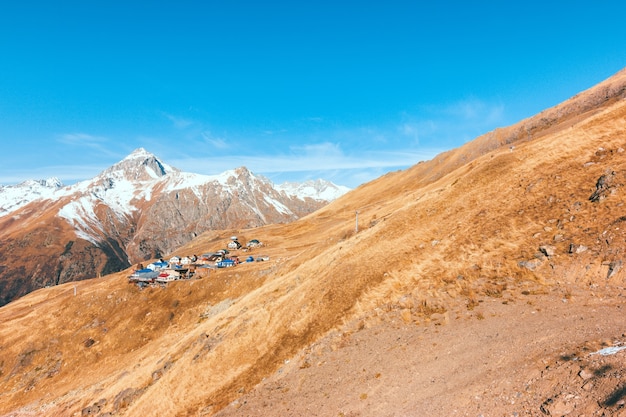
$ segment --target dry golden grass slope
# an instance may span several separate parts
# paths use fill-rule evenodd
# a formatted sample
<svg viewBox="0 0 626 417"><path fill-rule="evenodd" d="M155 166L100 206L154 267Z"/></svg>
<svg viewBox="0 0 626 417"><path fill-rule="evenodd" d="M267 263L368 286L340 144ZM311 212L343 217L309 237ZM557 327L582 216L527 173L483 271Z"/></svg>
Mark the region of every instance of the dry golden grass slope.
<svg viewBox="0 0 626 417"><path fill-rule="evenodd" d="M271 260L211 272L211 276L142 290L127 283L128 272L40 290L0 308L0 416L32 416L112 415L127 416L266 415L374 416L467 415L624 415L624 351L606 357L589 355L595 348L623 343L626 230L626 101L626 74L624 70L598 86L517 125L491 132L465 145L405 171L392 173L362 186L328 206L294 223L249 230L231 230L206 233L178 251L179 255L220 249L232 234L259 239L268 245L254 253L270 255ZM589 200L602 176L602 192L598 201ZM355 213L358 209L359 229L355 232Z"/></svg>

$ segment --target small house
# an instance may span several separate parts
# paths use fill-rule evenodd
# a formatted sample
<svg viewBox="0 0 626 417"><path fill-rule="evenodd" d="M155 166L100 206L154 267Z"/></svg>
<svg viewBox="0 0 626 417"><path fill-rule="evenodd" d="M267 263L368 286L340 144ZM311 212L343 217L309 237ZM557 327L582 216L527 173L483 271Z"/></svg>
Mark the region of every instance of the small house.
<svg viewBox="0 0 626 417"><path fill-rule="evenodd" d="M255 239L251 239L246 245L248 248L261 247L262 245L262 244L259 240Z"/></svg>
<svg viewBox="0 0 626 417"><path fill-rule="evenodd" d="M168 263L164 261L155 261L157 262L153 262L147 265L147 269L150 269L154 271L157 271L168 267Z"/></svg>
<svg viewBox="0 0 626 417"><path fill-rule="evenodd" d="M220 268L224 268L233 267L237 264L236 263L234 260L230 259L224 259L216 264L217 267Z"/></svg>
<svg viewBox="0 0 626 417"><path fill-rule="evenodd" d="M227 247L232 250L236 249L240 249L242 246L237 240L233 240L228 243Z"/></svg>
<svg viewBox="0 0 626 417"><path fill-rule="evenodd" d="M201 255L199 262L201 264L206 264L211 263L218 262L222 260L224 256L224 254L220 253L209 253Z"/></svg>

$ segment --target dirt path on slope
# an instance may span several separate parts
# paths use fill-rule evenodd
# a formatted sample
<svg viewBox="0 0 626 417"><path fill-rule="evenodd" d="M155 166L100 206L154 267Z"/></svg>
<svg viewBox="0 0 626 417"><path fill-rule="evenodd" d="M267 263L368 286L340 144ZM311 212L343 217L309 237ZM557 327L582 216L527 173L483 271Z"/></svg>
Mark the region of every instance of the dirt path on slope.
<svg viewBox="0 0 626 417"><path fill-rule="evenodd" d="M563 298L558 293L522 296L513 301L487 297L473 310L447 314L442 320L420 325L408 324L392 313L385 313L377 324L354 323L353 329L333 332L288 362L276 373L216 415L221 417L234 416L504 416L626 416L626 350L620 350L626 343L626 291L618 288L603 294L582 292ZM600 350L612 346L611 352Z"/></svg>

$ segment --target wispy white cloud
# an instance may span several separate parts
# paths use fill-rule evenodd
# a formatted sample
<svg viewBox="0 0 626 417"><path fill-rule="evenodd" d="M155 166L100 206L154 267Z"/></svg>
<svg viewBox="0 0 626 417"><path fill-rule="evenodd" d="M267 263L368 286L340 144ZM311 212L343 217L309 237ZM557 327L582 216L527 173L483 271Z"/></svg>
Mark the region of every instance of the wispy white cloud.
<svg viewBox="0 0 626 417"><path fill-rule="evenodd" d="M58 136L60 142L65 144L72 145L95 146L100 146L108 140L104 137L91 135L84 133L65 133Z"/></svg>
<svg viewBox="0 0 626 417"><path fill-rule="evenodd" d="M505 108L503 104L496 102L490 102L474 98L470 98L443 105L436 105L423 106L411 112L405 112L401 114L401 120L396 129L400 136L412 141L413 146L430 146L434 144L446 148L458 146L506 123L505 118Z"/></svg>
<svg viewBox="0 0 626 417"><path fill-rule="evenodd" d="M185 129L193 125L194 121L190 119L173 115L162 111L162 115L166 118L172 123L175 128L180 129Z"/></svg>
<svg viewBox="0 0 626 417"><path fill-rule="evenodd" d="M338 143L324 142L322 143L304 144L294 145L290 147L291 152L296 155L305 156L309 158L330 158L343 156L343 152Z"/></svg>
<svg viewBox="0 0 626 417"><path fill-rule="evenodd" d="M187 170L211 175L240 166L245 166L257 173L321 171L376 168L392 168L407 167L435 156L440 150L418 150L370 151L354 153L347 155L335 144L322 144L301 147L302 152L294 152L283 154L237 154L208 157L197 156L189 159L178 159L170 162L176 166L185 166ZM210 173L206 168L210 166Z"/></svg>
<svg viewBox="0 0 626 417"><path fill-rule="evenodd" d="M263 130L262 133L263 135L268 136L273 136L279 134L283 134L288 132L288 130L283 128L283 129L274 130L268 129Z"/></svg>
<svg viewBox="0 0 626 417"><path fill-rule="evenodd" d="M481 124L490 124L498 121L502 119L504 110L504 106L500 103L494 104L485 102L485 101L474 98L461 100L451 104L443 109L443 113L460 120L471 121L477 122Z"/></svg>
<svg viewBox="0 0 626 417"><path fill-rule="evenodd" d="M397 129L401 136L405 138L415 145L419 143L420 138L423 133L429 130L424 123L410 122L405 122L400 124Z"/></svg>
<svg viewBox="0 0 626 417"><path fill-rule="evenodd" d="M315 145L307 145L296 148L292 148L290 153L266 155L236 154L207 157L195 156L191 158L185 158L175 159L169 162L174 166L183 167L187 171L210 175L214 175L243 165L255 173L292 181L302 181L304 176L310 176L315 174L316 178L325 178L350 187L355 187L363 182L371 180L391 170L407 168L421 161L432 159L441 150L407 150L369 151L346 154L335 144L326 143Z"/></svg>
<svg viewBox="0 0 626 417"><path fill-rule="evenodd" d="M110 157L114 157L118 156L117 147L110 146L111 140L106 137L89 134L82 132L76 133L66 133L57 135L57 141L65 147L78 148L86 148L99 155L105 155ZM61 151L69 156L75 153L75 149L67 149L67 151Z"/></svg>
<svg viewBox="0 0 626 417"><path fill-rule="evenodd" d="M206 131L200 133L205 143L216 149L221 149L221 150L229 148L231 146L224 138L214 137L210 132Z"/></svg>
<svg viewBox="0 0 626 417"><path fill-rule="evenodd" d="M502 103L493 103L474 98L467 98L469 99L460 100L442 107L431 107L431 114L438 119L454 121L461 126L469 125L474 126L485 126L497 123L503 122L505 108Z"/></svg>

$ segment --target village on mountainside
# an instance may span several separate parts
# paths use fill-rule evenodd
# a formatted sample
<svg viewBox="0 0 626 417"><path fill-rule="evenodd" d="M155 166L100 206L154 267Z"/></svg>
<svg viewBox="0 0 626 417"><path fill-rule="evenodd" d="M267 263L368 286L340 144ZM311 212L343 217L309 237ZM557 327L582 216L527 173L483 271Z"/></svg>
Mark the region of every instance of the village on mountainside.
<svg viewBox="0 0 626 417"><path fill-rule="evenodd" d="M199 279L208 277L211 269L234 267L242 263L269 261L269 256L265 255L254 256L249 253L255 248L260 248L265 245L257 239L250 239L244 247L236 236L232 236L225 248L199 255L181 256L174 255L167 261L160 259L145 266L140 262L128 278L129 283L135 283L140 289L149 286L165 285L170 282L182 279L189 279L194 278ZM240 251L248 255L243 262L237 254Z"/></svg>

